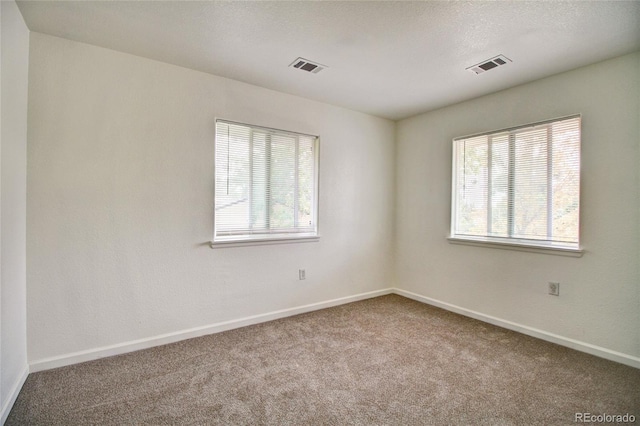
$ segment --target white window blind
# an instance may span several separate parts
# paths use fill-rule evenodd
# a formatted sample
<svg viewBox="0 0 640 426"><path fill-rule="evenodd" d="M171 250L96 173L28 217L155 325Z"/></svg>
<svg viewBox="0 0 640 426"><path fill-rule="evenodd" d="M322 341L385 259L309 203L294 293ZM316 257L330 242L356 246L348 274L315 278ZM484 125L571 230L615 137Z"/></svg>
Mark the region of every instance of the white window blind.
<svg viewBox="0 0 640 426"><path fill-rule="evenodd" d="M510 242L523 245L556 247L574 249L579 249L581 116L573 116L500 131L453 139L453 149L452 228L451 233L452 238L492 242Z"/></svg>
<svg viewBox="0 0 640 426"><path fill-rule="evenodd" d="M215 206L214 219L215 225L214 242L242 241L310 237L317 236L317 215L318 137L225 121L217 119L215 146Z"/></svg>

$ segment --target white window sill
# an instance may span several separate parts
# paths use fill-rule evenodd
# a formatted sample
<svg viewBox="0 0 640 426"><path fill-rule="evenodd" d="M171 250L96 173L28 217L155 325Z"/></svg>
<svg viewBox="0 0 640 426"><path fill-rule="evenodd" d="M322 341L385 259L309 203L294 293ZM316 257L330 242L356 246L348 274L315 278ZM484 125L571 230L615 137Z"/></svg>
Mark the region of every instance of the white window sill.
<svg viewBox="0 0 640 426"><path fill-rule="evenodd" d="M318 235L314 236L296 236L288 237L266 238L259 238L261 239L253 238L222 241L211 241L209 246L213 249L236 247L255 246L264 245L297 243L314 242L318 242L321 236Z"/></svg>
<svg viewBox="0 0 640 426"><path fill-rule="evenodd" d="M447 237L448 241L453 244L458 244L475 246L529 252L574 257L582 257L584 250L580 248L575 248L563 246L557 246L542 244L538 244L519 241L500 241L487 238L477 237L476 238L470 237L466 238L458 237Z"/></svg>

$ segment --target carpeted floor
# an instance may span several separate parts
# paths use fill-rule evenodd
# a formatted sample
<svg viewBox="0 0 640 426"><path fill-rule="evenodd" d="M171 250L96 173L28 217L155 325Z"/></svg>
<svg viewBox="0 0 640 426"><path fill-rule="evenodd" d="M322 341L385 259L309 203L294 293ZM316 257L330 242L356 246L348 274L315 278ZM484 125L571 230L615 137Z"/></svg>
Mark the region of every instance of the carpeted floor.
<svg viewBox="0 0 640 426"><path fill-rule="evenodd" d="M575 413L608 414L633 414L640 424L640 370L618 364L477 321L395 295L391 295L96 361L30 374L7 421L7 425L146 424L221 424L225 425L286 424L342 425L503 424L574 424Z"/></svg>

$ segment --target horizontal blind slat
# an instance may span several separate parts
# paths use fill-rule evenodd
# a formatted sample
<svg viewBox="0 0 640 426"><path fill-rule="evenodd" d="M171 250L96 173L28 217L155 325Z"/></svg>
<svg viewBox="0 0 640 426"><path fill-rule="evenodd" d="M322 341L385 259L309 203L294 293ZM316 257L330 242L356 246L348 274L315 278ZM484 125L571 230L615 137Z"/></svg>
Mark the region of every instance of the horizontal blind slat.
<svg viewBox="0 0 640 426"><path fill-rule="evenodd" d="M577 245L579 241L580 115L565 119L555 120L462 138L454 138L454 189L452 219L452 235L481 236L568 243Z"/></svg>
<svg viewBox="0 0 640 426"><path fill-rule="evenodd" d="M216 119L215 162L215 184L214 215L215 229L214 240L218 237L274 235L313 234L317 229L316 183L317 165L317 137Z"/></svg>

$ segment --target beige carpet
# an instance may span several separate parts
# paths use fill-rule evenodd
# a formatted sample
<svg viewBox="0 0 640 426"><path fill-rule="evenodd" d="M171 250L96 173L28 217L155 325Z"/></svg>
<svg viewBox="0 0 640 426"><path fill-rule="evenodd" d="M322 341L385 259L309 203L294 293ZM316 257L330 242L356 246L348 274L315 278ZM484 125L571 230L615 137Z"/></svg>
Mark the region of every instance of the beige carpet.
<svg viewBox="0 0 640 426"><path fill-rule="evenodd" d="M10 425L143 424L220 424L224 425L287 424L341 425L504 424L573 424L576 411L594 414L634 414L640 424L640 370L591 356L451 313L395 295L390 295L169 345L29 375L6 424Z"/></svg>

